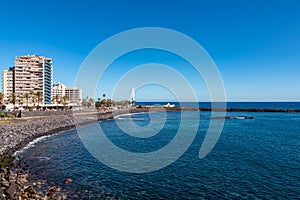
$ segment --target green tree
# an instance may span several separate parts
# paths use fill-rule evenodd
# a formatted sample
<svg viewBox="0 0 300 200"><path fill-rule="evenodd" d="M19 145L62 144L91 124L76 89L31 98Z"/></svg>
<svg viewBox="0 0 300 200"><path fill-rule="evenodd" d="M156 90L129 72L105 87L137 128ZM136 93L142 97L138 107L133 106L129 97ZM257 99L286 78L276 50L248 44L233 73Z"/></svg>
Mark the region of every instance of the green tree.
<svg viewBox="0 0 300 200"><path fill-rule="evenodd" d="M98 110L101 106L101 102L99 97L98 99L95 103L95 106Z"/></svg>
<svg viewBox="0 0 300 200"><path fill-rule="evenodd" d="M88 107L91 107L89 106L94 105L94 99L93 98L89 98L88 103Z"/></svg>

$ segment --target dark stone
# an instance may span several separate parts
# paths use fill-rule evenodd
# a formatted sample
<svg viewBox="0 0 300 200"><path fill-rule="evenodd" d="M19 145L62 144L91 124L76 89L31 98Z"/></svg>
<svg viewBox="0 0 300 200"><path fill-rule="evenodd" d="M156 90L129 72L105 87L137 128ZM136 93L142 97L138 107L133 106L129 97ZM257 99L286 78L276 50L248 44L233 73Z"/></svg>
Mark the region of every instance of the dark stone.
<svg viewBox="0 0 300 200"><path fill-rule="evenodd" d="M25 188L24 192L26 192L30 194L36 194L36 192L32 186L29 186Z"/></svg>
<svg viewBox="0 0 300 200"><path fill-rule="evenodd" d="M7 192L8 196L9 194L10 199L14 199L15 195L19 189L19 188L15 183L11 183L9 187L6 192Z"/></svg>
<svg viewBox="0 0 300 200"><path fill-rule="evenodd" d="M3 193L1 186L0 189L0 200L5 200L5 196L4 191Z"/></svg>

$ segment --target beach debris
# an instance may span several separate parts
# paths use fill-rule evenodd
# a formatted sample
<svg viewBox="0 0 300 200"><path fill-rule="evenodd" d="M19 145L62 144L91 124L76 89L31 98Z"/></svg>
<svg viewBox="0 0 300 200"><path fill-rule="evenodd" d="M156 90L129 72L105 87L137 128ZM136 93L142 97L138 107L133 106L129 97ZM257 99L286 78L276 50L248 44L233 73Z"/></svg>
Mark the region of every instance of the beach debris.
<svg viewBox="0 0 300 200"><path fill-rule="evenodd" d="M70 178L66 178L65 181L66 184L68 184L74 181Z"/></svg>

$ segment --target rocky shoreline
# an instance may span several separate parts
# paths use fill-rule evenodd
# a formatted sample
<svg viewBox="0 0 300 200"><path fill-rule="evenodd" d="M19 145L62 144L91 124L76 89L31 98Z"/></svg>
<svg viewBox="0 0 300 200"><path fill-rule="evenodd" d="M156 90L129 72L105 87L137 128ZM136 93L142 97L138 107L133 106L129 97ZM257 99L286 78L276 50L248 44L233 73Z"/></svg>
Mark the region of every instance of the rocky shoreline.
<svg viewBox="0 0 300 200"><path fill-rule="evenodd" d="M24 117L20 119L12 119L13 123L3 124L0 127L0 151L1 159L13 158L14 153L20 150L34 140L43 136L51 135L75 128L75 126L82 125L102 120L111 119L115 115L128 113L133 111L126 110L122 110L114 112L110 111L105 111L90 111L73 113L69 111L61 112L49 112L47 116L47 112L38 113L33 117ZM60 193L60 189L55 187L48 187L47 191L43 193L40 191L36 191L35 186L40 186L46 183L40 182L42 181L32 184L34 185L28 183L27 178L29 175L25 168L18 171L14 171L14 164L10 161L0 166L0 200L13 199L64 199L65 195Z"/></svg>

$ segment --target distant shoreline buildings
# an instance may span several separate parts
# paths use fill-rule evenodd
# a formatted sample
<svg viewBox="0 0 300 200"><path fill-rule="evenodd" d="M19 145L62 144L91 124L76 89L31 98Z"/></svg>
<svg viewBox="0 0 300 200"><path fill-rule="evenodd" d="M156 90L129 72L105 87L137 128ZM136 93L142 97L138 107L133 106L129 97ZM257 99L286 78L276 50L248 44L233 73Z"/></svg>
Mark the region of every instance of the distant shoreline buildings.
<svg viewBox="0 0 300 200"><path fill-rule="evenodd" d="M51 105L54 103L62 102L62 98L69 103L76 105L81 103L82 97L82 90L75 87L67 87L59 82L59 83L53 86L53 69L52 58L47 58L43 56L33 55L26 55L24 56L16 57L14 61L14 66L2 71L2 85L3 103L7 105L11 103L18 105L26 105L30 106L35 105ZM36 95L38 99L37 101L32 98L28 98L29 95Z"/></svg>
<svg viewBox="0 0 300 200"><path fill-rule="evenodd" d="M77 105L81 103L82 99L82 90L75 87L68 87L63 84L59 82L58 83L53 85L52 88L52 103L54 103L56 104L61 102L64 97L66 97L68 102L73 105Z"/></svg>

